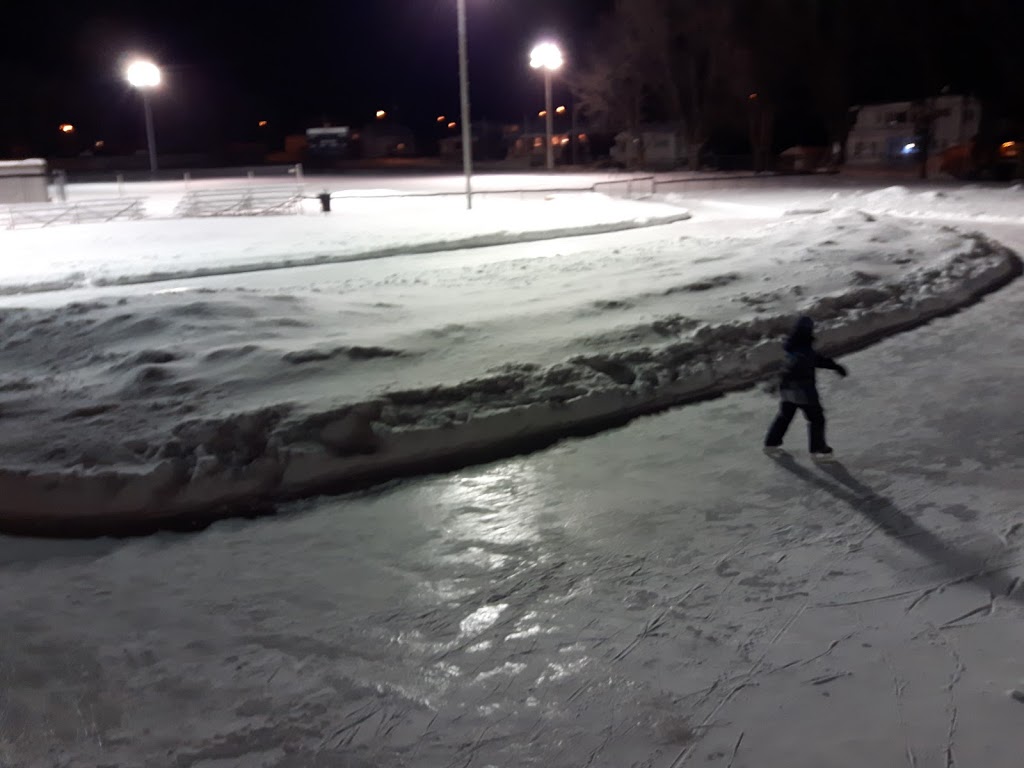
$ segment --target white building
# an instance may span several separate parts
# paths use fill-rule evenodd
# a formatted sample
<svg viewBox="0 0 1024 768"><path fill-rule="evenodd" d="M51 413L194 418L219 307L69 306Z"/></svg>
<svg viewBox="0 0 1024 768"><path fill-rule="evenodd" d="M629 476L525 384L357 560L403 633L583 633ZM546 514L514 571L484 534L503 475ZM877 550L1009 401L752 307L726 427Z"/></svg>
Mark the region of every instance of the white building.
<svg viewBox="0 0 1024 768"><path fill-rule="evenodd" d="M637 162L647 166L672 168L685 164L688 158L688 147L683 129L680 125L664 123L642 125L638 133L624 131L615 136L615 143L610 152L612 160L624 166L630 166Z"/></svg>
<svg viewBox="0 0 1024 768"><path fill-rule="evenodd" d="M909 101L853 107L851 111L856 112L856 121L847 140L846 162L851 165L892 165L909 164L917 161L921 138L917 133L914 117L915 104ZM929 155L934 157L949 147L967 142L977 134L980 122L981 110L980 103L971 97L954 95L942 95L928 101L928 106L936 109L938 116L933 124Z"/></svg>

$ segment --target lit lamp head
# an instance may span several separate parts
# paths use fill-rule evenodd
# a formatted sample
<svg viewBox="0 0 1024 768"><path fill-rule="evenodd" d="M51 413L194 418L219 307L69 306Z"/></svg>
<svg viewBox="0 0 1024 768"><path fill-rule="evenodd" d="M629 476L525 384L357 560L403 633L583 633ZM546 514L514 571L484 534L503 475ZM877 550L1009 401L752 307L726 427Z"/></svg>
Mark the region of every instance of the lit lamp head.
<svg viewBox="0 0 1024 768"><path fill-rule="evenodd" d="M149 61L141 60L137 60L130 63L125 70L125 74L128 81L133 87L142 89L158 87L161 82L161 74L160 70L156 65Z"/></svg>
<svg viewBox="0 0 1024 768"><path fill-rule="evenodd" d="M532 51L530 58L530 66L535 69L545 69L550 71L554 71L560 69L564 62L562 52L556 44L549 42L539 43Z"/></svg>

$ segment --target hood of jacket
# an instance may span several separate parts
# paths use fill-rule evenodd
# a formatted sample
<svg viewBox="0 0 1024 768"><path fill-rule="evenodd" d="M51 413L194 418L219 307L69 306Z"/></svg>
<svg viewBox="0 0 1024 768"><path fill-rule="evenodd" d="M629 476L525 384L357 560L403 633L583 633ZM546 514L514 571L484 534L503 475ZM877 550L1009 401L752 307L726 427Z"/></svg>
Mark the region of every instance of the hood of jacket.
<svg viewBox="0 0 1024 768"><path fill-rule="evenodd" d="M784 343L784 349L788 352L792 352L810 348L814 340L814 323L813 319L807 316L801 316L796 322L791 332Z"/></svg>

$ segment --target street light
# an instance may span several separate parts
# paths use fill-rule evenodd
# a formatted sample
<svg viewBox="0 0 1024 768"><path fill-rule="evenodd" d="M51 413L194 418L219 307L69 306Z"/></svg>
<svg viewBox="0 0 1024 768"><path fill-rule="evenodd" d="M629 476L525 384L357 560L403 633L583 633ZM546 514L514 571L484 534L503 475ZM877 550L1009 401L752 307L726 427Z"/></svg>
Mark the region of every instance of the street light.
<svg viewBox="0 0 1024 768"><path fill-rule="evenodd" d="M468 68L468 49L466 11L466 0L457 0L458 45L459 52L460 94L463 152L463 164L464 168L467 210L472 210L472 135L470 117L469 79Z"/></svg>
<svg viewBox="0 0 1024 768"><path fill-rule="evenodd" d="M545 82L546 151L546 162L548 170L552 170L554 166L553 141L552 77L552 73L562 67L564 61L562 53L556 44L549 42L544 42L536 46L531 53L530 66L535 69L544 69Z"/></svg>
<svg viewBox="0 0 1024 768"><path fill-rule="evenodd" d="M161 82L161 73L158 67L150 61L136 60L129 64L125 72L128 83L142 92L144 105L149 156L151 173L155 173L158 169L155 143L155 135L149 93L151 89L157 87Z"/></svg>

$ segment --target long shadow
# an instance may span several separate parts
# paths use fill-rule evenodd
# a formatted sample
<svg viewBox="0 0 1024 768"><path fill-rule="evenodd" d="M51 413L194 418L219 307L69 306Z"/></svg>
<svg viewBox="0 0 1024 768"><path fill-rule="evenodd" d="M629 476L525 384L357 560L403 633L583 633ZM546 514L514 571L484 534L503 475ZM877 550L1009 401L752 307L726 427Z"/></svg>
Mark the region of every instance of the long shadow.
<svg viewBox="0 0 1024 768"><path fill-rule="evenodd" d="M845 503L876 524L888 535L938 565L951 576L954 582L972 582L982 587L995 596L1007 598L1024 605L1024 589L1017 589L1018 579L1007 576L1006 569L992 564L992 553L984 554L957 547L944 541L901 510L889 499L858 480L840 463L834 461L820 464L818 470L836 482L830 482L816 472L800 465L790 455L783 455L771 457L781 467L807 483L823 490Z"/></svg>

